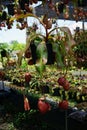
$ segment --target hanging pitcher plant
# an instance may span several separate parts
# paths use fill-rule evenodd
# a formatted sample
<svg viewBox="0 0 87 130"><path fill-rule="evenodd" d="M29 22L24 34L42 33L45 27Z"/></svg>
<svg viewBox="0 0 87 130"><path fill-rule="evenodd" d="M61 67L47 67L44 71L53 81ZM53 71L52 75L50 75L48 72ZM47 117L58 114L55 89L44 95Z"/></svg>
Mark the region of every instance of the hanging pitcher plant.
<svg viewBox="0 0 87 130"><path fill-rule="evenodd" d="M38 20L43 27L44 27L45 33L44 35L36 32L36 30L32 31L31 30L27 39L26 47L23 53L31 46L31 42L35 40L34 39L37 37L40 37L41 38L43 43L45 43L45 50L46 48L48 53L47 56L48 54L47 64L54 64L55 60L54 62L54 51L53 49L55 45L55 41L58 42L59 42L59 40L57 36L59 35L61 38L60 42L61 50L62 51L61 53L60 50L58 48L59 48L59 44L55 47L58 47L56 48L57 50L55 51L56 55L56 60L58 64L59 61L60 66L63 66L62 58L64 57L61 56L62 52L63 52L64 55L68 54L67 55L69 59L73 54L72 50L72 46L74 46L75 42L68 27L56 27L52 28L52 19L49 19L47 14L45 14L42 18L42 19L37 17L37 16L31 13L29 13L25 15L20 15L12 18L11 17L10 22L16 20L14 19L18 20L22 18L22 17L26 17L25 18L29 16L30 17L35 17L37 20L38 18ZM59 30L58 33L56 34L52 34L54 31L58 29L62 31L63 34L64 32L64 37L61 37L59 33ZM38 27L37 28L38 30ZM35 62L36 64L36 61Z"/></svg>
<svg viewBox="0 0 87 130"><path fill-rule="evenodd" d="M1 20L1 26L7 25L8 30L9 29L12 28L13 22L16 21L17 21L17 23L16 27L21 30L26 28L27 30L29 27L27 22L27 18L29 17L33 17L36 18L39 22L44 28L45 32L45 35L39 33L37 34L36 28L29 33L29 36L26 41L26 45L25 49L21 52L19 57L19 61L23 59L21 58L24 52L25 53L30 47L31 49L30 51L29 49L30 54L32 49L33 48L34 48L35 52L29 55L29 60L33 61L32 62L32 64L36 64L38 59L39 58L35 57L37 52L37 46L39 46L35 44L34 41L36 37L40 37L45 45L44 44L45 50L45 52L47 52L46 56L47 63L45 64L55 64L53 63L57 62L57 65L64 67L66 65L64 65L67 59L68 59L69 62L72 59L73 55L72 47L75 45L75 42L72 37L71 34L70 29L69 31L68 27L56 27L52 28L53 19L48 17L48 13L43 14L43 15L40 19L36 14L35 16L33 8L29 5L31 5L38 2L38 0L34 1L36 0L25 1L19 0L15 0L14 3L14 14L9 15L5 12L1 12L1 18L5 20L4 24ZM50 1L46 0L47 1L42 1L42 3L44 6L47 2L50 8L57 13L59 12L59 16L62 12L65 19L68 19L70 15L69 12L69 6L66 5L68 5L70 1L68 0L63 0L65 1L55 3L51 0ZM84 10L79 9L75 8L73 16L76 21L83 19L83 17L86 18L86 10L84 14ZM64 37L60 36L59 31L59 30L63 32L64 33ZM73 0L72 2L77 4L79 2L84 2L80 0L78 2L77 0L75 1ZM58 30L58 32L56 35L52 33L55 31ZM57 36L58 36L58 34L61 38L60 42ZM61 8L59 7L62 7L62 10L60 10ZM56 42L57 44L54 43ZM17 62L20 63L22 62ZM56 57L56 61L55 60ZM34 44L31 44L32 43ZM57 49L54 49L55 48ZM64 55L61 55L62 54Z"/></svg>

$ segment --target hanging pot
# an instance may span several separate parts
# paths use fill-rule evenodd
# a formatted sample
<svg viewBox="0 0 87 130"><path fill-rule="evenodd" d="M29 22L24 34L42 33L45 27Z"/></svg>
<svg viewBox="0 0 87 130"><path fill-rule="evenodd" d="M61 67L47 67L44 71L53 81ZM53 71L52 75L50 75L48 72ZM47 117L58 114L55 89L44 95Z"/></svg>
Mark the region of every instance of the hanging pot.
<svg viewBox="0 0 87 130"><path fill-rule="evenodd" d="M1 57L7 57L7 52L4 48L1 52Z"/></svg>
<svg viewBox="0 0 87 130"><path fill-rule="evenodd" d="M14 15L14 4L12 3L7 5L8 13L10 15Z"/></svg>
<svg viewBox="0 0 87 130"><path fill-rule="evenodd" d="M87 6L87 0L78 0L78 5L79 7L83 7Z"/></svg>
<svg viewBox="0 0 87 130"><path fill-rule="evenodd" d="M29 0L19 0L19 4L21 9L24 10L25 10L25 6L26 4L29 5Z"/></svg>
<svg viewBox="0 0 87 130"><path fill-rule="evenodd" d="M2 12L1 20L3 21L7 19L7 12L5 11Z"/></svg>
<svg viewBox="0 0 87 130"><path fill-rule="evenodd" d="M54 57L52 45L51 43L46 43L47 51L47 63L45 64L50 64L48 65L53 64L54 64Z"/></svg>
<svg viewBox="0 0 87 130"><path fill-rule="evenodd" d="M63 13L64 7L64 2L63 4L62 2L58 4L58 11L61 13Z"/></svg>
<svg viewBox="0 0 87 130"><path fill-rule="evenodd" d="M30 45L31 52L33 64L36 64L37 57L36 52L36 44L35 46L34 41L32 41Z"/></svg>

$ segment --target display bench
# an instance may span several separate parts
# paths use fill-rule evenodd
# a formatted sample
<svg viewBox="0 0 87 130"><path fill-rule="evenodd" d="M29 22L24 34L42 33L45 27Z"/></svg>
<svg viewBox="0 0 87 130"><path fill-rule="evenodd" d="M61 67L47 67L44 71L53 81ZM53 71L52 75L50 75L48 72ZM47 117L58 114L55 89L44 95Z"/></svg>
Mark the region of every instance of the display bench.
<svg viewBox="0 0 87 130"><path fill-rule="evenodd" d="M85 110L79 110L78 108L72 107L69 106L67 110L62 110L58 107L58 103L51 98L50 98L46 96L46 102L49 102L51 106L51 110L50 110L46 113L43 115L44 120L49 123L54 125L57 129L62 130L87 130L87 111ZM1 94L1 91L0 94L0 99L4 100L3 99L3 97L6 98L8 97L10 100L19 111L24 111L24 98L23 98L25 93L23 92L25 92L24 88L19 89L21 88L20 87L12 85L8 82L4 82L4 87L3 91L4 93L4 89L6 93ZM36 94L32 93L28 93L30 92L26 93L26 95L30 103L31 109L38 109L37 107L37 103L39 98L41 95ZM0 82L0 86L1 84L3 82Z"/></svg>

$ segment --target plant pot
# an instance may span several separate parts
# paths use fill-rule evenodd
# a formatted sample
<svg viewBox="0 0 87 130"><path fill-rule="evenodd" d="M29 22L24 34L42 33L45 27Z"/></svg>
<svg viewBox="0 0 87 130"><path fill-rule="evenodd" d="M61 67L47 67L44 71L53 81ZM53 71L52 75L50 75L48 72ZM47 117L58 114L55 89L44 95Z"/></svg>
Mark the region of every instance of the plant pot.
<svg viewBox="0 0 87 130"><path fill-rule="evenodd" d="M22 10L25 10L25 4L29 5L29 0L19 0L19 3Z"/></svg>
<svg viewBox="0 0 87 130"><path fill-rule="evenodd" d="M1 57L6 57L7 56L7 52L4 48L1 52Z"/></svg>
<svg viewBox="0 0 87 130"><path fill-rule="evenodd" d="M45 64L51 65L49 64L54 64L54 55L52 45L51 43L46 43L47 53L47 63Z"/></svg>
<svg viewBox="0 0 87 130"><path fill-rule="evenodd" d="M64 5L64 3L60 3L58 6L58 9L60 13L63 13Z"/></svg>
<svg viewBox="0 0 87 130"><path fill-rule="evenodd" d="M14 15L14 4L12 3L7 5L9 15Z"/></svg>
<svg viewBox="0 0 87 130"><path fill-rule="evenodd" d="M30 45L32 58L33 64L36 64L37 57L36 50L36 46L33 41L32 41Z"/></svg>
<svg viewBox="0 0 87 130"><path fill-rule="evenodd" d="M78 0L78 5L79 7L83 7L87 6L87 0Z"/></svg>

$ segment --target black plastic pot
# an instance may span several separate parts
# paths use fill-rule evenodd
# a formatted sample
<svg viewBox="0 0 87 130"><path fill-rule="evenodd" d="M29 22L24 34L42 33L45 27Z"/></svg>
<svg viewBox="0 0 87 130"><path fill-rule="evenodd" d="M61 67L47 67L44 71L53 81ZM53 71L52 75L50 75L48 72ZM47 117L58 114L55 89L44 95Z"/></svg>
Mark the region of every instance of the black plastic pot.
<svg viewBox="0 0 87 130"><path fill-rule="evenodd" d="M1 17L2 21L7 19L7 13L8 12L4 11L3 10L2 15Z"/></svg>
<svg viewBox="0 0 87 130"><path fill-rule="evenodd" d="M25 4L29 5L29 0L19 0L19 3L22 10L25 10Z"/></svg>
<svg viewBox="0 0 87 130"><path fill-rule="evenodd" d="M1 57L6 57L7 56L7 52L4 48L2 51L1 49Z"/></svg>
<svg viewBox="0 0 87 130"><path fill-rule="evenodd" d="M14 15L14 4L12 3L7 5L9 15Z"/></svg>
<svg viewBox="0 0 87 130"><path fill-rule="evenodd" d="M32 41L30 45L32 58L33 62L33 64L36 64L37 57L36 52L36 46L33 41Z"/></svg>
<svg viewBox="0 0 87 130"><path fill-rule="evenodd" d="M58 9L60 13L63 13L64 7L64 3L60 3L58 6Z"/></svg>
<svg viewBox="0 0 87 130"><path fill-rule="evenodd" d="M83 7L87 6L87 0L78 0L78 5L79 7Z"/></svg>
<svg viewBox="0 0 87 130"><path fill-rule="evenodd" d="M49 64L54 64L54 55L52 45L51 43L46 43L47 53L47 63L45 64L51 65Z"/></svg>

